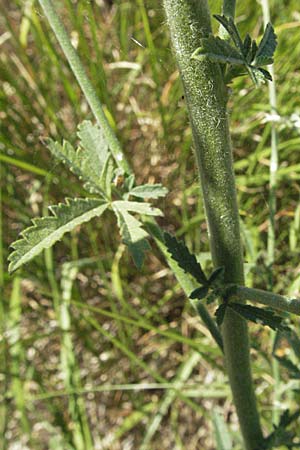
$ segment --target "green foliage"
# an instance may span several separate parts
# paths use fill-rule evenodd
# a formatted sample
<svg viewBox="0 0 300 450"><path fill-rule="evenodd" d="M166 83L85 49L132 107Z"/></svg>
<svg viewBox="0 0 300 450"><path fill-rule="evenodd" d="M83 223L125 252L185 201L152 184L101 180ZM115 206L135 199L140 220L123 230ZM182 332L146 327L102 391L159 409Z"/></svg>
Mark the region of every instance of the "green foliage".
<svg viewBox="0 0 300 450"><path fill-rule="evenodd" d="M9 271L12 272L19 268L22 265L28 262L43 250L52 246L61 239L64 234L71 231L77 226L92 219L92 218L101 216L108 206L108 204L99 199L66 199L66 204L60 203L60 205L48 207L53 215L48 217L33 219L33 225L22 232L22 238L12 244L14 250L9 257L10 262Z"/></svg>
<svg viewBox="0 0 300 450"><path fill-rule="evenodd" d="M234 296L237 287L233 284L224 283L224 267L216 268L208 278L207 278L195 256L191 254L184 243L179 241L168 233L165 233L164 236L166 245L173 258L183 270L193 276L201 286L193 290L190 295L190 299L196 299L201 300L206 298L209 304L220 298L222 302L215 312L217 324L221 326L224 319L227 308L230 308L247 320L267 326L274 330L283 331L289 331L289 328L285 325L282 317L278 316L272 311L248 305L233 302L229 302L230 297Z"/></svg>
<svg viewBox="0 0 300 450"><path fill-rule="evenodd" d="M271 450L283 446L287 447L289 449L300 448L300 443L296 444L295 445L294 440L297 435L293 432L288 431L286 428L298 419L300 415L300 410L298 410L294 413L292 415L288 409L281 415L280 420L278 425L274 425L274 430L265 440L265 445L264 450Z"/></svg>
<svg viewBox="0 0 300 450"><path fill-rule="evenodd" d="M179 241L168 233L164 232L164 237L167 248L172 257L185 272L190 274L201 286L193 290L189 296L192 299L199 299L199 300L207 298L207 302L208 304L214 301L218 298L225 298L228 294L230 289L231 293L234 286L230 284L225 284L224 279L224 267L219 267L213 270L210 276L207 278L202 269L200 264L197 260L195 255L191 254L189 250L186 246L183 241Z"/></svg>
<svg viewBox="0 0 300 450"><path fill-rule="evenodd" d="M164 233L164 237L167 248L172 257L185 272L190 274L197 280L199 284L206 286L208 281L201 267L200 263L196 259L195 255L191 254L186 246L183 241L179 242L176 238L172 236L168 233Z"/></svg>
<svg viewBox="0 0 300 450"><path fill-rule="evenodd" d="M65 233L69 232L79 225L95 217L100 217L107 208L111 209L116 215L123 241L127 245L137 267L141 269L144 259L145 253L150 247L146 239L148 235L142 228L142 223L130 213L151 216L158 216L163 214L158 208L152 208L149 203L133 201L128 201L129 195L145 199L162 197L167 194L167 189L158 184L154 185L146 185L134 187L134 177L130 175L125 177L123 170L120 175L120 169L114 169L110 151L100 128L89 121L85 121L78 126L79 147L76 151L69 142L64 141L62 145L49 139L48 148L54 156L65 164L76 175L85 182L84 186L88 192L99 195L99 199L95 198L75 199L67 199L65 204L60 204L49 208L53 216L34 219L32 226L23 231L21 239L12 244L14 250L9 258L10 262L9 271L11 272L28 262L43 250L50 247L60 240ZM125 200L112 200L112 192L119 197ZM121 175L121 185L114 182Z"/></svg>
<svg viewBox="0 0 300 450"><path fill-rule="evenodd" d="M273 62L273 57L277 44L277 38L272 26L269 22L267 25L262 39L255 54L254 61L254 65L258 66L263 65L261 66L272 64Z"/></svg>
<svg viewBox="0 0 300 450"><path fill-rule="evenodd" d="M248 72L253 82L257 86L267 80L272 81L270 73L261 66L272 64L273 60L273 55L275 51L277 43L276 36L272 24L268 23L259 46L257 46L256 41L251 39L248 33L243 41L235 24L232 18L218 15L213 15L222 25L226 30L230 36L234 45L229 44L226 40L211 35L207 38L201 39L201 46L193 53L192 58L200 60L203 58L208 58L213 62L229 65L224 75L226 83L229 83L234 77L242 75Z"/></svg>
<svg viewBox="0 0 300 450"><path fill-rule="evenodd" d="M207 295L209 291L209 287L206 285L200 287L195 289L190 295L190 298L193 299L201 299L199 300L206 298Z"/></svg>
<svg viewBox="0 0 300 450"><path fill-rule="evenodd" d="M146 184L141 186L137 186L129 190L128 194L135 197L140 198L146 199L149 198L156 199L160 197L164 197L167 194L168 190L160 184Z"/></svg>
<svg viewBox="0 0 300 450"><path fill-rule="evenodd" d="M226 303L222 303L217 309L215 313L217 323L220 327L222 325L225 315L227 307L227 305Z"/></svg>
<svg viewBox="0 0 300 450"><path fill-rule="evenodd" d="M76 151L68 141L63 141L62 145L50 139L47 140L48 147L51 152L57 159L61 161L76 175L85 182L84 186L90 193L97 193L105 197L105 187L104 182L105 178L105 174L110 156L108 146L99 127L93 124L89 121L83 121L78 127L79 146Z"/></svg>
<svg viewBox="0 0 300 450"><path fill-rule="evenodd" d="M224 419L223 414L218 412L219 411L213 411L212 414L212 418L214 429L215 438L216 444L216 450L230 450L233 448L233 444L228 427L228 426Z"/></svg>
<svg viewBox="0 0 300 450"><path fill-rule="evenodd" d="M112 207L117 217L118 223L123 241L127 245L130 252L137 267L140 269L143 263L145 251L149 250L150 246L147 240L147 232L142 229L142 223L130 214L129 211L141 214L153 216L163 215L158 208L153 208L147 203L143 203L124 201L116 201L112 203Z"/></svg>
<svg viewBox="0 0 300 450"><path fill-rule="evenodd" d="M237 50L225 40L215 36L211 35L207 38L203 38L201 41L201 46L193 54L192 58L200 60L203 58L208 57L211 61L216 62L233 64L240 65L244 65L244 58L241 58L240 52Z"/></svg>
<svg viewBox="0 0 300 450"><path fill-rule="evenodd" d="M208 280L208 282L209 286L214 287L219 287L223 285L224 283L224 277L225 271L224 267L218 267L212 272Z"/></svg>
<svg viewBox="0 0 300 450"><path fill-rule="evenodd" d="M282 331L289 331L289 328L284 323L284 319L281 317L276 315L273 311L265 309L239 303L231 302L225 302L220 305L216 312L216 318L218 325L222 324L225 314L227 308L231 308L233 310L245 319L262 325L267 326L274 330Z"/></svg>
<svg viewBox="0 0 300 450"><path fill-rule="evenodd" d="M109 147L99 126L95 126L89 121L83 121L78 127L77 135L80 140L80 147L85 150L87 158L93 166L97 176L99 176L105 166L107 158L109 157Z"/></svg>
<svg viewBox="0 0 300 450"><path fill-rule="evenodd" d="M280 364L281 365L286 369L287 369L289 376L292 379L300 379L300 370L297 365L293 363L290 359L285 356L279 356L275 354L274 355L274 356Z"/></svg>
<svg viewBox="0 0 300 450"><path fill-rule="evenodd" d="M279 335L274 344L273 355L277 360L281 366L287 370L288 374L291 379L300 379L300 370L299 366L300 358L300 340L295 331L293 330L289 333ZM288 342L291 348L291 352L287 352L285 356L278 356L276 353L276 349L282 339L289 341ZM298 361L298 366L297 364L293 361Z"/></svg>
<svg viewBox="0 0 300 450"><path fill-rule="evenodd" d="M227 304L236 312L246 319L269 327L274 330L283 331L288 331L289 328L284 324L284 319L281 317L276 315L273 311L260 308L254 306L231 302L232 303Z"/></svg>
<svg viewBox="0 0 300 450"><path fill-rule="evenodd" d="M253 322L268 326L274 330L285 331L289 331L289 328L285 325L282 317L278 316L272 311L252 306L234 302L229 302L230 298L236 294L236 284L226 283L224 279L224 267L220 267L215 269L208 278L207 278L195 256L188 249L184 243L179 241L168 233L164 233L165 242L167 247L173 258L183 270L193 276L201 286L193 290L189 297L197 300L207 299L207 305L219 299L223 302L217 309L215 314L217 323L220 327L224 319L227 308L230 308L244 318Z"/></svg>

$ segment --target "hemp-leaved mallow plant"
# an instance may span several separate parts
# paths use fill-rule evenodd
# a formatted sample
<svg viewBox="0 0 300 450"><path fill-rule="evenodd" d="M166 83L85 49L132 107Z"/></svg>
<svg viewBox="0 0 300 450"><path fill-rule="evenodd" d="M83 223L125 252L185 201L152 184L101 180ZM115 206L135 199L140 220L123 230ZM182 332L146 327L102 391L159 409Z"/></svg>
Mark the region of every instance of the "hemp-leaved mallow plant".
<svg viewBox="0 0 300 450"><path fill-rule="evenodd" d="M168 190L160 184L138 186L118 140L108 122L92 85L50 0L38 0L61 46L97 122L85 121L78 126L76 149L68 141L56 142L49 139L45 143L52 154L82 180L87 195L82 198L67 198L65 203L50 207L50 216L33 220L33 225L25 230L12 246L9 270L13 272L61 239L63 235L83 223L110 212L115 215L123 241L127 246L138 269L142 266L145 252L150 247L147 238L149 233L165 257L168 264L225 357L227 372L246 450L273 449L283 444L293 449L293 435L285 430L299 416L299 412L283 414L278 425L267 436L263 436L251 375L247 321L253 321L280 331L291 332L282 318L274 310L300 314L300 301L257 289L244 287L243 255L241 242L227 107L229 85L233 78L249 74L256 88L266 81L271 81L271 76L264 66L272 63L276 45L276 36L271 23L267 25L261 41L257 44L249 34L242 38L234 21L235 1L224 0L222 15L213 16L220 24L220 36L212 35L211 18L207 0L163 0L173 48L183 84L193 135L195 152L198 165L209 232L211 253L214 269L210 275L205 274L196 258L183 243L161 230L154 218L163 212L149 204L148 200L165 196ZM205 304L216 302L216 321L209 313ZM246 300L265 305L268 309L245 304Z"/></svg>

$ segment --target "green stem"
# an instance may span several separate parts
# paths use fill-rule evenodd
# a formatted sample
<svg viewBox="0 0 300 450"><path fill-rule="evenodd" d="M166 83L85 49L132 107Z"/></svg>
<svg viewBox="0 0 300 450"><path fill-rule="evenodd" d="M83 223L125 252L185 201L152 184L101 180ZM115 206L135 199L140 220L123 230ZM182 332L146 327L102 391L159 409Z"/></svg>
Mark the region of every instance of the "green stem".
<svg viewBox="0 0 300 450"><path fill-rule="evenodd" d="M92 111L102 130L116 162L118 167L122 168L125 172L130 173L129 166L124 156L121 146L104 113L101 102L95 94L95 90L85 72L85 70L69 38L65 28L57 14L52 4L51 0L38 0L50 24L55 35L58 40L76 78Z"/></svg>
<svg viewBox="0 0 300 450"><path fill-rule="evenodd" d="M211 33L210 14L206 0L163 0L175 54L183 82L189 113L201 181L203 195L209 230L211 249L214 266L225 266L225 277L228 282L244 284L243 264L234 175L232 165L232 154L226 105L227 101L227 92L219 65L206 60L201 62L191 60L191 56L199 44L200 39ZM246 322L228 308L222 328L223 340L227 370L245 444L247 450L262 448L263 438L258 415L250 367L248 334Z"/></svg>
<svg viewBox="0 0 300 450"><path fill-rule="evenodd" d="M241 301L249 300L255 303L260 303L270 307L278 310L295 314L300 316L300 299L291 298L272 293L272 292L262 290L253 288L249 288L242 286L237 286L237 290L234 295L234 297Z"/></svg>

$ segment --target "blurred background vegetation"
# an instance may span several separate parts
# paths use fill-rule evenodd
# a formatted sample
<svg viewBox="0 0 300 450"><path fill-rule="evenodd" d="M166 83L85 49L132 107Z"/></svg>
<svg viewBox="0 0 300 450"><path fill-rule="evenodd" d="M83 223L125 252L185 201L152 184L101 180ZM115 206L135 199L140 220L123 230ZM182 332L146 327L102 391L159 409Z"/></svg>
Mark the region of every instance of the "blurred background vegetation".
<svg viewBox="0 0 300 450"><path fill-rule="evenodd" d="M35 216L45 214L49 205L83 192L80 183L60 164L53 160L43 144L43 136L74 141L77 124L84 119L93 118L56 40L35 0L0 0L0 7L0 230L1 234L0 265L0 449L77 449L152 449L215 450L219 434L223 433L224 449L241 448L237 423L223 369L223 357L189 304L154 244L142 272L136 270L120 239L114 221L95 220L75 232L11 277L7 272L8 247ZM137 183L163 182L170 194L158 205L166 215L160 222L164 228L183 238L206 266L211 265L204 216L182 88L172 54L161 1L153 0L63 0L55 2L80 56L137 176ZM274 292L299 296L300 276L299 250L300 238L300 9L298 0L272 0L270 4L272 19L279 41L275 62L278 104L279 161L277 195L275 262L272 271ZM271 281L267 262L267 250L270 143L271 121L267 86L255 90L249 78L240 78L233 82L230 103L232 136L248 285L266 288ZM299 402L299 341L277 340L276 352L286 367L275 368L271 357L273 338L267 329L250 326L255 381L264 430L269 431L272 422L288 407L293 411ZM243 36L248 30L255 39L262 35L263 22L260 2L238 1L237 22ZM220 1L211 1L212 13L220 13ZM296 328L300 321L293 317Z"/></svg>

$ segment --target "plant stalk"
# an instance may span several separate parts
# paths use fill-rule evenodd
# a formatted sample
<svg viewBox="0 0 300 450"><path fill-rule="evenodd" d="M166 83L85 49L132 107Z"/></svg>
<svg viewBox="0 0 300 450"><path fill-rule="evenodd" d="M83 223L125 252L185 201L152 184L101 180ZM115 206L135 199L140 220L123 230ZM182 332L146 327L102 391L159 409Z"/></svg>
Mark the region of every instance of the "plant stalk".
<svg viewBox="0 0 300 450"><path fill-rule="evenodd" d="M118 166L126 172L130 173L129 166L124 156L121 146L104 113L102 105L99 99L95 94L95 90L90 81L86 75L85 70L71 42L64 26L55 10L51 0L38 0L41 6L57 39L58 40L65 55L88 103L105 136L106 140L109 145L114 158Z"/></svg>
<svg viewBox="0 0 300 450"><path fill-rule="evenodd" d="M300 316L300 299L291 298L260 289L250 288L243 286L237 286L236 291L232 298L238 299L240 302L243 301L248 300L254 303L260 303L270 307L281 311L295 314Z"/></svg>
<svg viewBox="0 0 300 450"><path fill-rule="evenodd" d="M207 60L199 62L191 60L191 56L200 44L201 39L211 33L210 12L206 0L163 0L175 54L183 83L193 135L196 156L198 164L209 231L212 256L215 267L225 266L225 281L244 285L243 263L234 175L232 164L232 157L227 108L227 89L224 83L220 66ZM263 447L263 437L260 425L250 368L248 332L246 322L235 313L228 309L222 327L223 340L227 370L246 450L257 450Z"/></svg>

